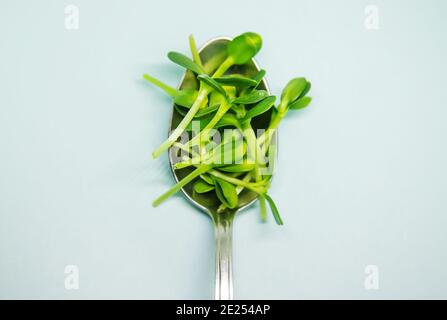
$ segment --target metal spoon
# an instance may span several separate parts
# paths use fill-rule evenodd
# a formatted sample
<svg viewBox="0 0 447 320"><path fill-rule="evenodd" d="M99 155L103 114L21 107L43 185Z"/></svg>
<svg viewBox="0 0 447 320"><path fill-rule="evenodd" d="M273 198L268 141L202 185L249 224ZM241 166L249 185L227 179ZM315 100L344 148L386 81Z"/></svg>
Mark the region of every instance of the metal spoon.
<svg viewBox="0 0 447 320"><path fill-rule="evenodd" d="M227 209L223 212L216 212L220 203L217 198L213 193L201 194L200 195L193 193L192 184L189 184L181 190L188 200L194 205L210 216L214 224L216 245L216 263L215 296L215 300L233 300L232 258L232 227L234 218L236 214L253 204L257 199L257 194L244 189L239 195L239 207L232 209ZM199 51L202 62L206 71L211 72L219 66L222 61L226 58L226 44L233 39L226 37L218 37L207 42ZM244 65L236 65L229 69L227 74L237 73L250 77L257 73L260 69L256 62L252 58L251 62ZM188 70L183 77L180 84L179 89L198 89L198 83L195 76ZM169 154L170 167L177 182L187 175L191 169L174 170L175 152L179 150L171 148ZM266 112L252 121L252 125L254 129L267 129L271 116L271 112ZM174 108L170 128L175 129L182 119L182 117ZM257 88L266 90L270 94L268 86L264 78ZM275 134L273 138L276 144L277 135Z"/></svg>

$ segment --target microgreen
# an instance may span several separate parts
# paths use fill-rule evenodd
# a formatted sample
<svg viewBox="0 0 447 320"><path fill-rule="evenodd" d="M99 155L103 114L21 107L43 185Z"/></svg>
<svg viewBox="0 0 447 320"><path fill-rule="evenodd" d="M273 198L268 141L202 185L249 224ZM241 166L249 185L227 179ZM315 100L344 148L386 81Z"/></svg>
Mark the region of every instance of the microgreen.
<svg viewBox="0 0 447 320"><path fill-rule="evenodd" d="M204 74L205 72L203 68L195 62L188 57L180 53L176 52L169 52L168 54L168 58L173 62L183 67L196 73L197 74Z"/></svg>
<svg viewBox="0 0 447 320"><path fill-rule="evenodd" d="M233 172L237 173L244 172L249 172L255 169L256 165L254 164L247 163L243 164L238 164L225 166L218 168L221 170L219 171L229 172Z"/></svg>
<svg viewBox="0 0 447 320"><path fill-rule="evenodd" d="M267 203L277 225L283 224L278 208L268 193L272 174L263 171L267 165L273 166L277 147L271 144L272 135L290 110L299 110L308 106L313 99L307 95L311 88L311 84L306 78L300 77L290 80L282 91L278 105L274 107L277 98L269 94L263 81L266 70L242 72L240 67L229 69L234 65L243 65L250 62L262 47L262 39L257 33L247 32L236 37L227 44L225 55L221 52L203 62L192 35L188 38L192 59L178 52L169 52L168 57L171 61L188 70L188 77L193 76L197 86L188 86L184 89L176 89L145 73L144 78L167 93L173 99L175 109L181 117L179 125L153 154L154 159L173 145L184 153L173 166L174 170L184 169L190 171L179 182L154 201L153 205L157 206L187 185L192 187L195 196L207 197L211 194L218 202L217 213L235 210L241 207L239 194L246 189L256 194L259 200L262 221L266 221ZM259 127L257 119L267 119L266 132L257 137L254 128ZM185 130L192 136L187 144L176 141ZM215 139L215 133L223 134L226 129L233 129L231 136L224 134L222 141ZM199 127L200 132L192 132L195 127Z"/></svg>
<svg viewBox="0 0 447 320"><path fill-rule="evenodd" d="M173 187L166 192L158 198L153 202L153 206L156 207L180 190L183 187L189 183L202 174L206 172L212 168L212 166L208 165L202 165L189 174Z"/></svg>
<svg viewBox="0 0 447 320"><path fill-rule="evenodd" d="M198 180L194 185L194 190L195 192L200 194L209 192L215 189L215 186L212 184L208 184L208 183L201 180Z"/></svg>
<svg viewBox="0 0 447 320"><path fill-rule="evenodd" d="M197 90L188 89L182 90L178 90L155 78L145 73L143 76L145 80L160 88L168 94L173 99L176 104L185 107L190 107L194 103L197 98L198 92Z"/></svg>
<svg viewBox="0 0 447 320"><path fill-rule="evenodd" d="M185 116L186 116L186 115L188 111L187 109L183 108L176 104L174 104L174 107L175 109L180 115Z"/></svg>
<svg viewBox="0 0 447 320"><path fill-rule="evenodd" d="M203 181L207 183L207 184L214 185L214 180L207 174L203 174L201 175L200 176L200 177Z"/></svg>
<svg viewBox="0 0 447 320"><path fill-rule="evenodd" d="M281 102L285 104L288 104L294 102L302 93L306 88L307 84L307 82L305 78L296 78L289 81L289 82L284 89L281 95Z"/></svg>
<svg viewBox="0 0 447 320"><path fill-rule="evenodd" d="M298 98L298 99L302 98L307 95L307 92L308 94L311 88L311 82L309 81L308 80L304 89Z"/></svg>
<svg viewBox="0 0 447 320"><path fill-rule="evenodd" d="M209 76L205 74L202 74L197 77L198 80L203 82L205 83L215 91L219 93L223 96L226 97L226 92L222 86L215 80Z"/></svg>
<svg viewBox="0 0 447 320"><path fill-rule="evenodd" d="M302 109L306 107L311 103L312 99L311 97L304 97L299 99L298 99L289 105L289 109L293 110L297 110Z"/></svg>
<svg viewBox="0 0 447 320"><path fill-rule="evenodd" d="M240 35L228 43L227 48L227 57L213 74L213 78L221 77L231 66L246 63L255 56L262 46L262 39L257 33L248 32ZM207 97L211 90L207 87L201 87L198 94L197 98L187 114L181 121L176 129L171 134L152 154L153 158L157 158L164 152L168 150L177 140L186 129L188 125L192 120L202 104ZM204 70L192 60L182 54L174 52L172 52L167 55L172 61L198 74L205 74ZM213 126L218 122L221 116L226 113L227 110L222 109L219 116L216 120L210 122Z"/></svg>
<svg viewBox="0 0 447 320"><path fill-rule="evenodd" d="M258 86L264 77L266 73L266 70L262 69L256 73L253 77L253 81L254 79L257 83Z"/></svg>
<svg viewBox="0 0 447 320"><path fill-rule="evenodd" d="M256 80L239 75L235 74L236 75L221 76L223 77L215 78L215 80L219 83L227 86L242 87L252 87L257 85L258 83Z"/></svg>
<svg viewBox="0 0 447 320"><path fill-rule="evenodd" d="M238 203L238 196L236 191L236 187L232 184L224 180L214 177L215 183L215 188L217 196L221 202L229 208L232 209L236 207Z"/></svg>
<svg viewBox="0 0 447 320"><path fill-rule="evenodd" d="M274 105L276 98L275 96L269 96L257 104L247 112L243 120L241 121L246 121L258 116L266 112Z"/></svg>
<svg viewBox="0 0 447 320"><path fill-rule="evenodd" d="M203 117L204 116L214 112L219 108L219 105L211 105L208 107L206 107L200 110L196 113L195 118Z"/></svg>
<svg viewBox="0 0 447 320"><path fill-rule="evenodd" d="M232 101L233 104L253 104L258 102L262 100L268 96L268 95L267 91L263 90L255 90L243 96L237 98Z"/></svg>
<svg viewBox="0 0 447 320"><path fill-rule="evenodd" d="M262 39L257 33L247 32L237 37L231 41L228 45L227 51L231 59L233 59L235 64L243 64L247 62L254 56L255 56L262 46Z"/></svg>
<svg viewBox="0 0 447 320"><path fill-rule="evenodd" d="M268 194L264 194L262 197L266 199L271 209L276 222L279 225L283 225L283 222L281 218L278 210L276 205L273 200Z"/></svg>
<svg viewBox="0 0 447 320"><path fill-rule="evenodd" d="M198 66L204 70L202 62L200 56L199 52L198 52L195 40L192 34L189 37L189 43L190 49L193 59L193 60Z"/></svg>
<svg viewBox="0 0 447 320"><path fill-rule="evenodd" d="M228 114L223 115L221 118L214 127L215 129L223 127L232 126L236 128L240 128L240 123L238 119L237 119L235 115L227 113Z"/></svg>

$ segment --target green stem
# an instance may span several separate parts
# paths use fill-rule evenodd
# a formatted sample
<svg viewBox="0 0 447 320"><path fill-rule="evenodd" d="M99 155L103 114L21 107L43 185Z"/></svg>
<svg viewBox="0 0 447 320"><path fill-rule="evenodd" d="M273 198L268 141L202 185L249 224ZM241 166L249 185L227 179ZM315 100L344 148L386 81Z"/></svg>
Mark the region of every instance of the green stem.
<svg viewBox="0 0 447 320"><path fill-rule="evenodd" d="M236 178L233 178L221 173L218 171L214 169L213 169L209 171L210 174L216 177L231 183L237 186L241 186L246 188L259 194L262 194L266 191L262 189L262 190L257 187L263 187L261 186L265 183L264 182L250 183L244 181Z"/></svg>
<svg viewBox="0 0 447 320"><path fill-rule="evenodd" d="M263 197L261 196L257 199L259 200L260 210L260 217L262 222L266 222L267 220L267 214L266 199Z"/></svg>
<svg viewBox="0 0 447 320"><path fill-rule="evenodd" d="M183 159L183 161L179 162L174 165L174 169L178 170L179 169L183 169L191 166L205 163L211 157L208 155L203 155L205 156L199 155L191 158L186 156Z"/></svg>
<svg viewBox="0 0 447 320"><path fill-rule="evenodd" d="M206 98L210 91L205 87L200 89L198 96L191 108L175 130L171 134L165 142L156 150L152 154L153 158L157 158L164 152L170 148L177 140L180 135L184 132L188 125L192 120L202 104L203 100Z"/></svg>
<svg viewBox="0 0 447 320"><path fill-rule="evenodd" d="M211 75L213 71L218 70L216 69L220 66L227 56L226 51L223 50L218 52L207 60L204 64L204 68L205 72L209 75Z"/></svg>
<svg viewBox="0 0 447 320"><path fill-rule="evenodd" d="M156 207L162 203L164 201L177 192L187 184L189 183L200 175L206 172L212 168L212 166L210 165L204 165L200 166L180 181L173 187L166 192L154 201L152 205Z"/></svg>
<svg viewBox="0 0 447 320"><path fill-rule="evenodd" d="M189 43L191 52L193 59L193 61L201 67L203 68L203 66L199 53L197 49L195 40L192 34L189 37Z"/></svg>
<svg viewBox="0 0 447 320"><path fill-rule="evenodd" d="M143 76L145 80L160 88L173 98L176 96L177 92L178 91L174 88L151 76L147 74L144 74Z"/></svg>
<svg viewBox="0 0 447 320"><path fill-rule="evenodd" d="M245 121L247 122L242 123L242 132L247 142L249 154L254 162L258 165L263 165L265 164L261 157L263 157L263 154L257 139L254 131L250 123L250 121Z"/></svg>
<svg viewBox="0 0 447 320"><path fill-rule="evenodd" d="M173 147L176 147L184 151L193 155L193 156L198 155L194 150L190 149L186 146L178 142L175 142L173 145Z"/></svg>
<svg viewBox="0 0 447 320"><path fill-rule="evenodd" d="M255 174L255 178L257 182L262 181L262 176L260 173L260 166L264 164L260 161L260 157L264 155L259 145L254 131L251 126L250 121L247 121L242 124L243 129L243 133L247 141L249 153L252 158L256 163ZM265 222L267 220L267 216L266 201L264 197L259 197L260 213L261 221Z"/></svg>
<svg viewBox="0 0 447 320"><path fill-rule="evenodd" d="M191 147L198 143L200 141L205 141L209 138L210 134L211 131L220 120L227 112L230 109L231 105L225 100L220 106L216 113L209 123L201 130L199 134L197 134L194 138L190 140L189 144Z"/></svg>
<svg viewBox="0 0 447 320"><path fill-rule="evenodd" d="M243 181L248 183L249 181L250 183L251 177L251 173L249 172L248 171L247 176L246 174L242 180ZM237 186L236 189L236 193L239 194L243 191L244 187L242 186Z"/></svg>
<svg viewBox="0 0 447 320"><path fill-rule="evenodd" d="M182 120L178 126L171 134L165 142L156 150L152 154L153 158L158 158L161 154L169 149L177 140L180 136L186 129L189 124L193 119L195 115L200 108L204 100L210 92L210 89L203 85L200 89L196 100L190 109L187 114ZM213 77L219 77L225 73L233 64L233 58L227 57L225 61L221 64L217 71L214 73Z"/></svg>
<svg viewBox="0 0 447 320"><path fill-rule="evenodd" d="M275 132L279 124L284 117L287 112L287 109L286 111L280 112L277 113L270 123L268 129L257 139L259 147L260 146L262 146L262 154L264 155L268 148L269 143L271 138Z"/></svg>
<svg viewBox="0 0 447 320"><path fill-rule="evenodd" d="M227 57L224 61L215 72L212 77L215 78L222 76L234 63L234 59L231 57Z"/></svg>

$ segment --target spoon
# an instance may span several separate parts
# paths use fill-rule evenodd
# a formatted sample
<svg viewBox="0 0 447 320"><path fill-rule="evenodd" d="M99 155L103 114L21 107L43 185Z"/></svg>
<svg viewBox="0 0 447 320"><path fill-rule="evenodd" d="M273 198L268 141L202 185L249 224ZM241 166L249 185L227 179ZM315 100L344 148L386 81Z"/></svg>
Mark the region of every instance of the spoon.
<svg viewBox="0 0 447 320"><path fill-rule="evenodd" d="M216 259L215 296L215 300L233 300L232 257L232 228L234 219L236 214L247 208L257 200L257 194L245 189L239 194L239 207L232 209L226 208L223 212L218 210L220 203L214 193L197 194L193 193L192 182L183 188L182 191L186 198L194 205L209 216L212 220L215 232L215 241L216 247L215 251ZM226 37L218 37L209 41L198 51L204 68L209 73L213 72L226 59L226 46L233 39ZM228 70L226 74L232 74L236 73L248 77L254 76L261 69L253 58L250 62L243 65L235 65ZM169 152L169 158L170 166L177 183L192 171L189 168L174 170L175 159L179 159L174 155L179 149L171 148ZM192 71L186 71L180 83L179 89L197 89L199 84ZM252 120L253 129L266 129L269 124L271 116L271 110ZM171 131L175 129L183 117L174 107L170 127ZM259 84L258 89L266 90L271 95L265 78ZM273 141L276 145L277 134L274 134Z"/></svg>

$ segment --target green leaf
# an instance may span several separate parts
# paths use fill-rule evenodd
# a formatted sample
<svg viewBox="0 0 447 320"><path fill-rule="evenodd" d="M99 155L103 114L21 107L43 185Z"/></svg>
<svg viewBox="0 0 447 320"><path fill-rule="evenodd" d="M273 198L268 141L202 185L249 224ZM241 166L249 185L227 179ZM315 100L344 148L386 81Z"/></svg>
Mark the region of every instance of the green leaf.
<svg viewBox="0 0 447 320"><path fill-rule="evenodd" d="M219 167L219 169L220 171L236 173L244 172L248 172L254 170L256 166L255 164L245 163L241 164L238 164L221 167Z"/></svg>
<svg viewBox="0 0 447 320"><path fill-rule="evenodd" d="M307 86L307 80L304 78L296 78L291 80L290 80L284 89L283 89L281 97L281 102L286 104L287 105L293 102L298 99Z"/></svg>
<svg viewBox="0 0 447 320"><path fill-rule="evenodd" d="M226 165L241 163L246 153L246 144L242 137L231 137L230 139L226 139L226 136L224 136L224 141L210 151L211 152L211 158L209 159L209 163L215 165L221 165L228 164Z"/></svg>
<svg viewBox="0 0 447 320"><path fill-rule="evenodd" d="M240 35L236 37L228 44L227 48L227 52L235 64L244 64L248 62L258 53L262 46L262 40L261 36L255 33L251 32L247 32Z"/></svg>
<svg viewBox="0 0 447 320"><path fill-rule="evenodd" d="M253 104L258 102L266 98L268 95L267 91L263 90L255 90L243 96L241 96L233 100L232 103L237 104Z"/></svg>
<svg viewBox="0 0 447 320"><path fill-rule="evenodd" d="M307 95L311 88L311 82L309 81L307 81L305 89L303 91L298 98L299 99Z"/></svg>
<svg viewBox="0 0 447 320"><path fill-rule="evenodd" d="M275 220L278 225L283 225L283 222L281 218L278 210L276 205L273 200L268 194L263 194L265 195L262 195L268 202Z"/></svg>
<svg viewBox="0 0 447 320"><path fill-rule="evenodd" d="M209 105L211 106L220 105L225 101L225 97L223 96L219 93L215 91L212 91L209 96Z"/></svg>
<svg viewBox="0 0 447 320"><path fill-rule="evenodd" d="M264 77L266 73L266 70L262 69L256 73L254 77L253 75L253 81L254 79L257 83L258 85L261 82Z"/></svg>
<svg viewBox="0 0 447 320"><path fill-rule="evenodd" d="M226 99L234 99L236 96L237 91L236 87L230 86L225 86L223 87L226 93Z"/></svg>
<svg viewBox="0 0 447 320"><path fill-rule="evenodd" d="M242 121L246 121L251 119L264 113L270 109L274 104L276 100L276 96L270 96L261 101L248 111Z"/></svg>
<svg viewBox="0 0 447 320"><path fill-rule="evenodd" d="M224 133L222 136L222 143L230 143L236 141L241 142L239 141L243 141L243 137L242 133L236 130L229 130L228 132L224 132Z"/></svg>
<svg viewBox="0 0 447 320"><path fill-rule="evenodd" d="M218 178L214 178L215 180L215 186L216 194L219 200L229 208L232 209L236 208L238 204L238 196L236 191L236 187L230 183L224 180Z"/></svg>
<svg viewBox="0 0 447 320"><path fill-rule="evenodd" d="M290 109L295 110L302 109L306 107L311 103L312 99L313 98L309 97L305 96L305 97L299 99L294 102L287 107Z"/></svg>
<svg viewBox="0 0 447 320"><path fill-rule="evenodd" d="M234 127L240 129L241 127L240 121L238 119L235 115L230 113L225 113L222 117L214 127L214 129L216 129L224 127ZM200 123L200 128L201 130L207 126L209 122L213 119L214 115L212 114L208 114L204 116L199 118L195 118L192 122L189 123L186 129L186 131L191 132L192 130L192 125L193 121L199 121ZM183 110L176 110L180 113ZM178 109L178 107L175 108Z"/></svg>
<svg viewBox="0 0 447 320"><path fill-rule="evenodd" d="M225 172L225 174L227 177L236 178L237 178L244 174L246 172Z"/></svg>
<svg viewBox="0 0 447 320"><path fill-rule="evenodd" d="M197 74L204 74L205 72L202 67L201 67L188 57L180 53L176 52L169 52L168 54L168 58L173 62L183 67L196 73Z"/></svg>
<svg viewBox="0 0 447 320"><path fill-rule="evenodd" d="M148 74L144 74L143 76L145 80L158 87L165 91L168 95L174 98L177 93L177 90L174 88L159 80L154 77L153 77Z"/></svg>
<svg viewBox="0 0 447 320"><path fill-rule="evenodd" d="M267 215L266 200L263 196L259 197L259 201L260 217L262 222L266 222L267 220Z"/></svg>
<svg viewBox="0 0 447 320"><path fill-rule="evenodd" d="M187 131L191 132L193 128L193 123L199 122L199 129L201 130L206 127L207 124L212 120L213 116L214 115L210 114L199 118L194 118L193 121L190 122L186 128L186 132ZM196 125L197 127L197 124Z"/></svg>
<svg viewBox="0 0 447 320"><path fill-rule="evenodd" d="M215 80L219 83L227 86L242 87L247 87L256 86L258 82L254 80L237 74L232 74L234 75L222 76L224 77L215 78Z"/></svg>
<svg viewBox="0 0 447 320"><path fill-rule="evenodd" d="M189 39L190 50L193 58L193 61L202 68L204 68L203 67L199 52L198 52L195 40L192 34L190 34Z"/></svg>
<svg viewBox="0 0 447 320"><path fill-rule="evenodd" d="M214 112L219 109L220 105L213 105L215 106L210 106L202 109L197 112L195 116L195 118L203 117L204 116Z"/></svg>
<svg viewBox="0 0 447 320"><path fill-rule="evenodd" d="M155 200L154 201L152 205L156 207L162 203L164 201L184 187L186 185L195 179L200 175L205 173L213 167L209 165L204 165L197 168L185 177L174 186L167 191Z"/></svg>
<svg viewBox="0 0 447 320"><path fill-rule="evenodd" d="M246 114L246 110L245 105L241 104L232 104L231 106L231 110L235 113L237 118L240 119L244 118Z"/></svg>
<svg viewBox="0 0 447 320"><path fill-rule="evenodd" d="M203 82L209 86L214 90L220 93L222 96L226 97L226 92L223 87L212 78L209 76L205 74L202 74L197 77L198 80Z"/></svg>
<svg viewBox="0 0 447 320"><path fill-rule="evenodd" d="M207 184L214 185L214 180L207 174L204 174L200 175L200 178L206 182Z"/></svg>
<svg viewBox="0 0 447 320"><path fill-rule="evenodd" d="M253 77L253 80L255 80L257 84L252 87L248 88L244 88L241 93L241 95L244 95L256 89L259 85L264 77L266 73L266 71L262 69L256 73Z"/></svg>
<svg viewBox="0 0 447 320"><path fill-rule="evenodd" d="M174 108L178 113L184 117L189 112L186 110L184 110L186 109L176 104L174 104Z"/></svg>
<svg viewBox="0 0 447 320"><path fill-rule="evenodd" d="M194 185L194 190L195 192L200 194L205 193L211 191L215 189L214 185L211 185L201 180L198 180Z"/></svg>
<svg viewBox="0 0 447 320"><path fill-rule="evenodd" d="M239 129L241 126L239 121L235 115L233 114L228 113L224 115L223 115L221 119L219 121L215 126L214 128L219 128L227 126L231 126L235 127Z"/></svg>
<svg viewBox="0 0 447 320"><path fill-rule="evenodd" d="M174 101L177 105L189 108L191 107L197 98L198 94L198 90L189 89L186 89L182 90L178 90L175 95L174 97Z"/></svg>

